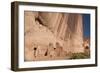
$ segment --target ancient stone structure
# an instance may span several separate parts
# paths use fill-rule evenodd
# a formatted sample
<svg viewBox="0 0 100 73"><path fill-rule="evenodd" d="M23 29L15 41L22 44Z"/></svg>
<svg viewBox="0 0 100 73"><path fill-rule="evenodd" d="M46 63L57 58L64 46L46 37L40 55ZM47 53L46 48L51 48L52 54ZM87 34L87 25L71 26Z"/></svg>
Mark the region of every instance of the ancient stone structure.
<svg viewBox="0 0 100 73"><path fill-rule="evenodd" d="M82 16L81 14L67 13L61 13L45 12L31 12L25 11L25 61L40 60L62 59L66 59L67 52L68 53L77 53L84 52L83 43L83 27Z"/></svg>

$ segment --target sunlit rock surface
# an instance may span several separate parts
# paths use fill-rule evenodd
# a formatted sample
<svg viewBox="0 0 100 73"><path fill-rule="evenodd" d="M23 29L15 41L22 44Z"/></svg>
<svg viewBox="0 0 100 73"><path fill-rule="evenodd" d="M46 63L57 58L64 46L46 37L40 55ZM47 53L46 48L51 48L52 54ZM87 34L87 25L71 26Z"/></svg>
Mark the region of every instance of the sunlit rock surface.
<svg viewBox="0 0 100 73"><path fill-rule="evenodd" d="M61 59L66 59L68 58L67 54L70 53L77 53L84 52L83 43L83 28L82 15L80 14L61 13L45 12L35 12L25 11L25 33L24 31L25 39L25 61L43 60L52 60L56 59L54 60Z"/></svg>

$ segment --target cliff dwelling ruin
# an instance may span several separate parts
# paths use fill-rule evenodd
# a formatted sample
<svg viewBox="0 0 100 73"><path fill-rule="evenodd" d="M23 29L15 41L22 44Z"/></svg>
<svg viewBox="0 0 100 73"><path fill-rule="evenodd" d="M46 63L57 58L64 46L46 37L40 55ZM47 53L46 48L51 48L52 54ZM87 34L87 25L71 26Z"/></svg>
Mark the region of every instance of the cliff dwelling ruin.
<svg viewBox="0 0 100 73"><path fill-rule="evenodd" d="M50 12L38 12L26 11L24 12L25 18L24 16L25 28L24 34L25 42L25 61L32 61L49 60L56 60L67 59L68 57L67 55L71 53L79 53L84 52L83 39L83 25L82 16L81 14L67 13L58 13L54 12L56 13Z"/></svg>

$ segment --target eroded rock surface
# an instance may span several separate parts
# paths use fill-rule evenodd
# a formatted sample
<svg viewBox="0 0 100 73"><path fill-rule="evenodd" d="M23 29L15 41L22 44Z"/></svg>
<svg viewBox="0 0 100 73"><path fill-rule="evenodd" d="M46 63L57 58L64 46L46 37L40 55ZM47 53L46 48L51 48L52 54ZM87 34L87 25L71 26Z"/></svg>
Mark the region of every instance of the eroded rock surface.
<svg viewBox="0 0 100 73"><path fill-rule="evenodd" d="M83 43L83 29L82 25L83 27L82 20L82 15L80 14L59 13L47 12L37 12L25 11L25 61L43 60L47 60L62 59L67 59L67 54L70 53L75 53L84 52Z"/></svg>

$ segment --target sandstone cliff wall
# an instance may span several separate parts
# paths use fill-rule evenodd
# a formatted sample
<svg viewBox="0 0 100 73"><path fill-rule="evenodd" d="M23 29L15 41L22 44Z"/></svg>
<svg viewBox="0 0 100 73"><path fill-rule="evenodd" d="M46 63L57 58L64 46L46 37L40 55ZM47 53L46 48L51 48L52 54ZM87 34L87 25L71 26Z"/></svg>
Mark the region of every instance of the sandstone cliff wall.
<svg viewBox="0 0 100 73"><path fill-rule="evenodd" d="M83 45L83 28L82 15L80 14L61 13L45 12L30 12L26 11L25 14L25 60L29 61L36 60L40 60L57 59L65 59L68 52L69 53L75 53L84 52L84 49L82 45Z"/></svg>

